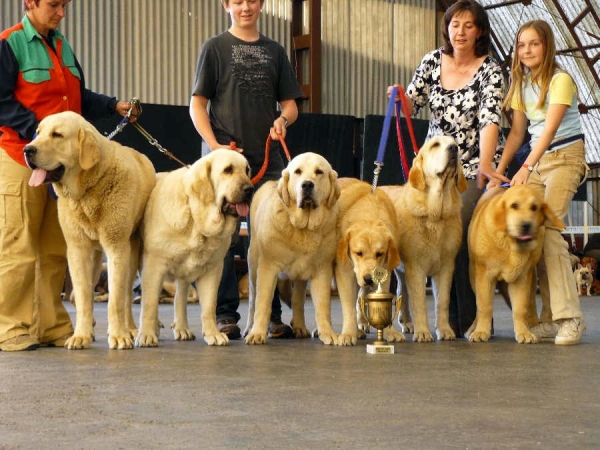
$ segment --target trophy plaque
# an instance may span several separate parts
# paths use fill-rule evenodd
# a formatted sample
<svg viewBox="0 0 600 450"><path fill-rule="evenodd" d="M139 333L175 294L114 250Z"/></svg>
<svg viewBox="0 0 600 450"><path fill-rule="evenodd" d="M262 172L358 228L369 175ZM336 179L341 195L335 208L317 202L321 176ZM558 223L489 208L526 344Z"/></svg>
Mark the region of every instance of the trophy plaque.
<svg viewBox="0 0 600 450"><path fill-rule="evenodd" d="M374 354L394 354L394 345L388 344L383 338L383 329L391 325L398 315L400 311L401 295L396 299L395 314L392 314L392 307L394 295L383 290L382 285L388 278L389 273L385 268L377 267L372 272L372 279L377 285L376 291L359 298L359 303L362 316L367 322L377 330L377 340L372 344L367 344L367 353Z"/></svg>

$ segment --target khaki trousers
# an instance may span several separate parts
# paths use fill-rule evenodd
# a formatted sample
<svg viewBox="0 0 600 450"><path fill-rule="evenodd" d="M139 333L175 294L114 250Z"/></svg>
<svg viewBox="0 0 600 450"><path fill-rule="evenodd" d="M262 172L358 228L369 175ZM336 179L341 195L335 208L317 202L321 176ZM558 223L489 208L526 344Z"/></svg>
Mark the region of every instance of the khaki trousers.
<svg viewBox="0 0 600 450"><path fill-rule="evenodd" d="M577 289L568 251L568 246L559 229L547 226L544 241L542 257L537 267L537 272L542 299L550 304L552 312L552 321L556 320L582 317ZM583 141L576 141L571 145L559 150L544 154L529 177L528 184L538 190L550 207L559 218L564 219L569 209L570 203L587 168L585 161L585 151Z"/></svg>
<svg viewBox="0 0 600 450"><path fill-rule="evenodd" d="M32 170L15 162L4 150L0 150L0 343L24 333L39 339L42 343L52 341L73 331L71 320L61 300L61 296L66 268L66 247L63 235L58 221L57 202L50 194L47 185L33 188L27 184Z"/></svg>

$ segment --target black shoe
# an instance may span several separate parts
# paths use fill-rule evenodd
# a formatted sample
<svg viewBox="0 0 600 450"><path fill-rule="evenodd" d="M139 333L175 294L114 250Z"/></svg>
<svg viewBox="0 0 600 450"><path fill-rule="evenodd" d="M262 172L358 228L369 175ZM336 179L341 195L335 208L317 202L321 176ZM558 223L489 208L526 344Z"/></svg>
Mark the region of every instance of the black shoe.
<svg viewBox="0 0 600 450"><path fill-rule="evenodd" d="M225 333L230 340L235 340L241 338L241 331L234 320L230 319L226 319L217 322L217 327L220 332Z"/></svg>
<svg viewBox="0 0 600 450"><path fill-rule="evenodd" d="M277 339L289 339L296 338L293 329L288 325L281 322L281 320L274 320L270 322L268 330L270 338Z"/></svg>

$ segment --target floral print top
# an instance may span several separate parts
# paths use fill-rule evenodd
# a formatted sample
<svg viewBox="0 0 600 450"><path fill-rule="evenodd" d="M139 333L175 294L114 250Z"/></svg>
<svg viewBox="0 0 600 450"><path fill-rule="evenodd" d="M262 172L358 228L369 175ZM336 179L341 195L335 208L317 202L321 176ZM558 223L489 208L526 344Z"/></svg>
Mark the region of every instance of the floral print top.
<svg viewBox="0 0 600 450"><path fill-rule="evenodd" d="M501 105L504 95L504 80L500 66L492 57L488 56L469 83L459 89L447 90L441 86L441 70L442 50L438 49L425 55L416 70L411 82L406 90L406 95L411 98L414 104L413 116L424 106L429 104L430 116L427 140L437 135L445 135L453 137L461 151L465 178L475 179L479 166L479 131L489 124L501 125ZM504 143L504 138L500 128L500 135L493 162L499 161Z"/></svg>

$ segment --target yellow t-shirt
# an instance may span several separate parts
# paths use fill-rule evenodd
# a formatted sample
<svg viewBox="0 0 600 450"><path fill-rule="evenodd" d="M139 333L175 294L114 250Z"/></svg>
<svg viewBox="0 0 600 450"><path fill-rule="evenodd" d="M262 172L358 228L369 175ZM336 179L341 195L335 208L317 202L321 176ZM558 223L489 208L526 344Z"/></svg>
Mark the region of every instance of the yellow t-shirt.
<svg viewBox="0 0 600 450"><path fill-rule="evenodd" d="M549 91L544 104L541 108L537 108L539 97L539 86L531 84L530 74L527 76L523 91L524 109L519 107L514 96L511 102L511 108L525 113L529 121L529 125L528 129L531 135L531 145L533 146L538 139L544 127L549 104L560 104L569 106L557 131L553 142L582 133L581 125L577 103L577 91L575 83L569 74L564 72L556 72L553 77L549 87ZM563 147L558 146L552 149L556 150Z"/></svg>

